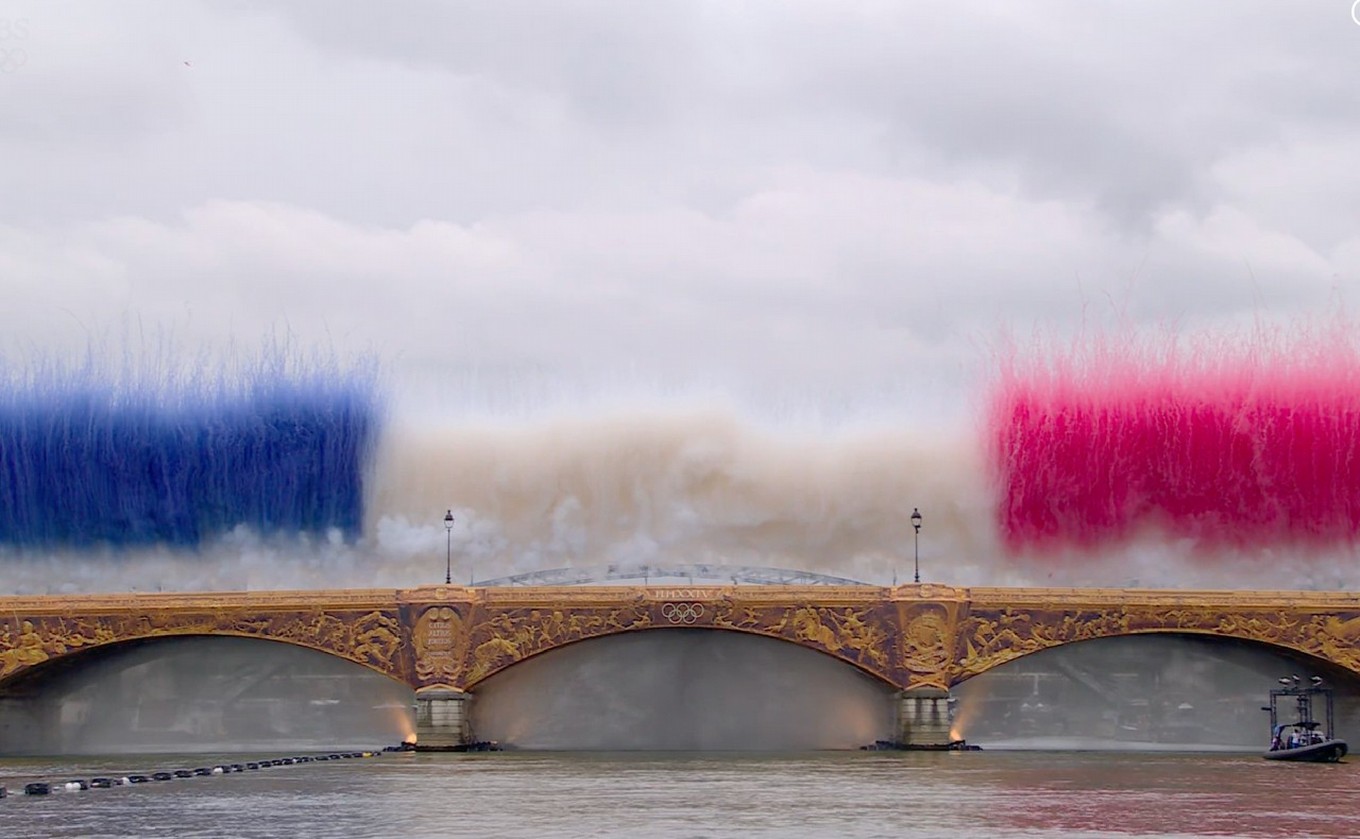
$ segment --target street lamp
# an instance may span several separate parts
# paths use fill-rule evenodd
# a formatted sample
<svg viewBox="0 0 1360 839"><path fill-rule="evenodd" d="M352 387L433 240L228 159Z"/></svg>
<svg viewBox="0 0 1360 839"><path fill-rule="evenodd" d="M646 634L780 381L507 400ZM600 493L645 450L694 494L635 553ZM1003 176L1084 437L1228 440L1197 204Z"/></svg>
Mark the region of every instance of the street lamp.
<svg viewBox="0 0 1360 839"><path fill-rule="evenodd" d="M446 530L446 585L451 583L451 531L455 520L450 509L446 513L444 519L444 523Z"/></svg>
<svg viewBox="0 0 1360 839"><path fill-rule="evenodd" d="M919 563L919 535L922 522L922 516L918 508L914 507L910 520L914 529L915 545L915 574L914 579L915 583L920 583Z"/></svg>

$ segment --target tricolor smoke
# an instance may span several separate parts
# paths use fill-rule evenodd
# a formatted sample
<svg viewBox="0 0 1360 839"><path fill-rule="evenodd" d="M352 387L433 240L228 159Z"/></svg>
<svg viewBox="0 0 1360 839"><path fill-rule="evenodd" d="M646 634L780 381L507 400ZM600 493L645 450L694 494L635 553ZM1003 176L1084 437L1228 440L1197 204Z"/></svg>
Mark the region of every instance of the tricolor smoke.
<svg viewBox="0 0 1360 839"><path fill-rule="evenodd" d="M991 395L988 422L1001 542L1013 551L1089 548L1123 542L1148 532L1162 539L1185 539L1200 551L1349 546L1360 536L1360 349L1342 325L1281 336L1260 330L1240 340L1113 339L1087 340L1076 349L1009 358Z"/></svg>
<svg viewBox="0 0 1360 839"><path fill-rule="evenodd" d="M1257 334L1244 341L1083 340L1065 352L1008 353L975 425L961 416L952 431L922 430L889 403L850 425L752 416L716 399L625 392L608 402L493 409L479 406L477 387L451 380L402 391L371 364L314 363L269 349L244 364L227 355L180 364L155 351L118 364L30 364L0 372L0 554L7 592L33 593L165 588L178 590L408 586L443 580L448 560L460 582L565 566L723 564L805 569L885 584L921 572L923 580L959 585L1150 585L1162 587L1344 588L1355 584L1360 504L1360 348L1342 329L1294 338ZM926 516L918 544L908 519L915 506ZM404 403L434 396L444 407ZM445 509L457 520L446 532Z"/></svg>
<svg viewBox="0 0 1360 839"><path fill-rule="evenodd" d="M260 534L333 531L356 536L363 522L365 479L378 433L379 415L373 367L361 363L346 371L331 361L311 364L274 350L244 364L123 366L122 370L92 359L77 367L42 365L9 370L0 379L0 544L21 548L150 545L193 546L242 525Z"/></svg>

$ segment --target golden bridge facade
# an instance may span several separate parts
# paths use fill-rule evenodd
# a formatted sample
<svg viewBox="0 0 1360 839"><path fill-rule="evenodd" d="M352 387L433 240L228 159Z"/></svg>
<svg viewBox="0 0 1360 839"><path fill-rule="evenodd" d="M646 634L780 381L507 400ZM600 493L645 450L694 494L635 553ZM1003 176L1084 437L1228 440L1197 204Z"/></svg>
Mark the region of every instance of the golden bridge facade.
<svg viewBox="0 0 1360 839"><path fill-rule="evenodd" d="M255 638L320 650L387 675L415 689L419 743L423 748L457 748L470 742L467 708L480 682L516 664L564 646L614 634L669 629L697 629L749 633L799 645L841 660L898 690L898 735L905 744L936 746L949 742L948 694L951 687L999 665L1045 649L1106 637L1151 633L1208 635L1267 645L1360 676L1360 596L1354 593L959 587L929 584L882 587L859 585L732 585L630 585L499 587L432 586L410 589L0 597L0 689L37 681L54 666L109 645L183 636L225 635Z"/></svg>

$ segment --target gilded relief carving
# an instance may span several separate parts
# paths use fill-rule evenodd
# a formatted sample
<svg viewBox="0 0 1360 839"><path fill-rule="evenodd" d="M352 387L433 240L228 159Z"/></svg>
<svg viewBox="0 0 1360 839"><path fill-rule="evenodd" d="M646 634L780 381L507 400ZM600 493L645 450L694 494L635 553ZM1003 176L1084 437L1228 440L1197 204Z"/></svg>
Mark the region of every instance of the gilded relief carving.
<svg viewBox="0 0 1360 839"><path fill-rule="evenodd" d="M974 675L1028 653L1063 644L1104 637L1151 632L1190 632L1243 639L1311 654L1360 673L1360 620L1353 611L1338 615L1296 614L1287 609L1223 610L1208 602L1193 606L1178 604L1173 608L1161 609L1142 604L1070 610L1023 611L1006 608L991 612L974 611L962 627L959 649L959 679Z"/></svg>
<svg viewBox="0 0 1360 839"><path fill-rule="evenodd" d="M953 588L942 586L904 586L897 589L727 586L541 589L473 589L437 586L407 591L296 592L0 598L0 680L58 657L98 645L158 636L223 634L271 639L327 651L422 687L438 683L465 689L509 665L546 650L588 638L652 628L718 628L775 637L836 656L901 687L944 687L1031 652L1089 639L1146 632L1189 632L1246 639L1314 655L1360 674L1360 597L1351 594Z"/></svg>
<svg viewBox="0 0 1360 839"><path fill-rule="evenodd" d="M87 647L133 639L177 635L242 635L289 642L326 651L399 677L402 634L400 623L393 615L381 611L357 612L332 612L320 610L305 613L247 614L228 612L150 612L142 614L121 613L84 617L45 615L0 623L0 679L55 657Z"/></svg>
<svg viewBox="0 0 1360 839"><path fill-rule="evenodd" d="M1354 672L1360 672L1360 617L1353 612L1343 616L1333 615L1315 616L1299 631L1306 649L1321 657L1338 664Z"/></svg>
<svg viewBox="0 0 1360 839"><path fill-rule="evenodd" d="M728 596L714 604L712 625L776 637L819 649L851 662L892 681L889 638L894 634L893 622L885 616L888 610L887 604L870 605L820 606L805 603L797 605L774 605L740 601Z"/></svg>
<svg viewBox="0 0 1360 839"><path fill-rule="evenodd" d="M905 623L900 640L900 654L903 668L908 672L910 687L923 686L947 688L949 683L949 670L953 663L951 636L952 632L950 615L944 606L924 606L915 608Z"/></svg>
<svg viewBox="0 0 1360 839"><path fill-rule="evenodd" d="M425 609L417 620L413 637L416 676L423 682L456 685L461 674L467 638L463 620L457 609L451 606L441 605Z"/></svg>
<svg viewBox="0 0 1360 839"><path fill-rule="evenodd" d="M793 612L793 639L805 645L817 647L867 665L880 673L888 670L887 649L888 629L872 616L869 608L854 609L847 607L840 610L824 607L801 606Z"/></svg>
<svg viewBox="0 0 1360 839"><path fill-rule="evenodd" d="M1047 645L1042 637L1035 637L1032 632L1032 622L1028 613L1015 614L1008 609L993 619L977 615L970 616L963 626L961 634L964 647L963 663L960 668L961 673L969 675L986 670L1005 662L1042 648Z"/></svg>
<svg viewBox="0 0 1360 839"><path fill-rule="evenodd" d="M690 599L655 599L639 596L626 604L588 606L578 602L569 609L514 607L498 610L471 629L471 649L464 687L468 687L511 664L548 649L592 637L656 627L715 627L778 637L833 654L892 680L890 660L892 627L873 606L772 605L766 602L740 601L719 590L660 590L656 593L687 595ZM706 594L714 598L706 602L697 598Z"/></svg>
<svg viewBox="0 0 1360 839"><path fill-rule="evenodd" d="M652 614L640 601L622 606L606 606L584 609L579 605L571 610L543 608L511 608L500 611L471 629L471 644L472 652L464 686L469 686L513 663L545 650L590 637L643 628L652 625Z"/></svg>

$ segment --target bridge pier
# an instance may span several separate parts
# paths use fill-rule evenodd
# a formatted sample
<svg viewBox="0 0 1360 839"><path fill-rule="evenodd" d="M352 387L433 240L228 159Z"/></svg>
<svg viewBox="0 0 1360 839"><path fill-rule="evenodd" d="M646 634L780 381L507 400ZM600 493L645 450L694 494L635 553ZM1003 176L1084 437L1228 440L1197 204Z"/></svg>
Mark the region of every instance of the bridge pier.
<svg viewBox="0 0 1360 839"><path fill-rule="evenodd" d="M451 687L428 687L416 691L416 751L464 751L471 741L469 713L472 695Z"/></svg>
<svg viewBox="0 0 1360 839"><path fill-rule="evenodd" d="M953 739L951 735L952 723L948 690L927 687L908 689L895 694L896 706L896 721L895 728L896 742L908 748L931 749L946 749Z"/></svg>

